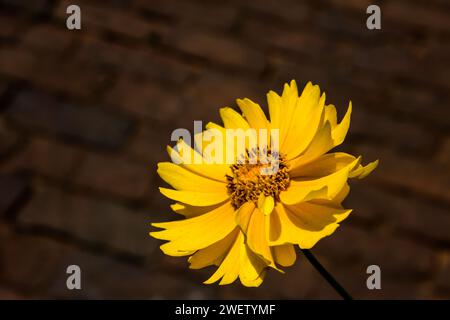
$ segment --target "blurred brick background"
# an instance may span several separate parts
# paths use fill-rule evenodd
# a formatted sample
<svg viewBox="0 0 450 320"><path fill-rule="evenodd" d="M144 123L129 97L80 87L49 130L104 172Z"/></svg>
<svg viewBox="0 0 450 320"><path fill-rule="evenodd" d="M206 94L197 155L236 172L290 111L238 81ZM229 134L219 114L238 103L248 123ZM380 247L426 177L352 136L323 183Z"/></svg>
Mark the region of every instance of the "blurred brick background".
<svg viewBox="0 0 450 320"><path fill-rule="evenodd" d="M160 242L148 237L149 222L175 218L156 188L163 182L155 175L157 161L169 159L164 151L174 127L192 128L193 120L218 121L218 106L234 105L234 98L249 97L265 105L265 93L272 88L279 92L283 83L295 78L302 86L309 80L319 84L343 115L349 99L354 102L353 122L344 150L365 156L366 162L381 158L380 167L367 179L355 185L346 205L356 210L333 237L324 239L314 250L322 262L356 298L422 298L433 299L450 298L450 96L450 4L446 1L295 0L245 1L114 0L108 1L0 0L0 298L335 298L339 298L302 257L283 275L271 271L260 289L246 289L237 284L225 287L201 285L213 270L191 271L185 258L165 257L158 248ZM365 26L367 5L377 3L382 8L382 31L368 31ZM70 31L65 28L66 8L70 4L79 4L82 12L82 31ZM68 291L65 286L67 265L81 265L83 291ZM367 265L378 264L382 270L382 290L369 291L365 285Z"/></svg>

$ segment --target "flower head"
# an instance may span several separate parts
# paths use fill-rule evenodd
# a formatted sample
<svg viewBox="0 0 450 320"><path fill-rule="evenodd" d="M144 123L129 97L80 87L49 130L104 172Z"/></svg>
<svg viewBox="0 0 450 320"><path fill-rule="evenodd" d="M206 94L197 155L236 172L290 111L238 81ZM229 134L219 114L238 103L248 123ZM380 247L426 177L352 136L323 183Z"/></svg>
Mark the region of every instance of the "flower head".
<svg viewBox="0 0 450 320"><path fill-rule="evenodd" d="M236 100L242 114L228 107L220 109L223 126L208 122L205 130L195 136L195 146L191 147L181 139L174 148L168 147L169 154L174 162L163 162L158 165L158 175L175 189L159 188L162 194L175 201L171 209L186 219L152 225L165 230L150 233L153 237L169 241L160 247L164 253L173 256L189 256L190 268L197 269L213 265L219 267L205 283L212 283L220 280L220 284L230 284L238 278L244 286L260 286L268 268L281 271L280 267L292 266L296 259L295 246L309 250L321 239L332 234L351 211L341 204L349 192L348 179L353 178L363 179L377 166L378 160L365 166L360 164L362 158L341 152L328 152L343 142L349 128L352 107L351 102L343 119L338 124L335 106L325 104L325 94L321 94L318 86L308 83L299 96L295 81L291 81L290 85L286 84L281 96L271 90L267 95L269 120L259 105L248 99ZM243 139L229 133L230 128L244 133ZM219 137L223 138L220 144L214 144ZM194 158L202 161L189 161Z"/></svg>

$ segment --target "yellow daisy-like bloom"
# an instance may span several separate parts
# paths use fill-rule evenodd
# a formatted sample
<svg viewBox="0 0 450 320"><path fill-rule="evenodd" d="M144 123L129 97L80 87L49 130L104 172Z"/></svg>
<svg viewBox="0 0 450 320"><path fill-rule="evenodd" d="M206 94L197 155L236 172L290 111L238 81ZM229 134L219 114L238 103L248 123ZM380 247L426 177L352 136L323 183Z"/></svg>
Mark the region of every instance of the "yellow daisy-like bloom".
<svg viewBox="0 0 450 320"><path fill-rule="evenodd" d="M218 266L217 270L205 283L209 284L220 280L221 285L233 283L238 277L244 286L258 286L262 283L267 269L272 268L282 272L280 268L293 265L296 259L295 244L304 249L310 249L321 239L332 234L351 211L342 207L341 203L349 193L348 178L364 178L377 166L378 160L362 167L360 159L344 152L327 153L343 142L349 128L352 107L350 103L347 111L341 122L337 122L335 106L325 104L325 94L321 94L318 86L308 83L299 97L296 82L291 80L290 85L286 84L281 96L271 90L267 95L270 119L269 121L260 106L248 99L236 100L243 115L228 107L219 110L224 126L208 122L206 131L196 135L195 139L202 139L208 129L215 129L223 133L226 129L278 129L279 153L267 151L267 157L277 159L278 170L272 174L261 173L267 163L254 163L249 160L257 150L246 150L246 154L237 156L233 164L213 163L207 159L200 164L182 162L181 150L188 150L192 155L206 158L204 151L208 144L203 143L202 148L192 149L182 140L177 143L181 148L167 148L172 159L179 159L178 164L170 162L158 163L158 175L175 189L160 188L161 193L176 202L171 208L186 218L182 220L151 225L165 230L150 233L152 237L169 241L160 247L165 254L173 256L189 256L190 269L198 269L213 265ZM226 142L224 149L231 148Z"/></svg>

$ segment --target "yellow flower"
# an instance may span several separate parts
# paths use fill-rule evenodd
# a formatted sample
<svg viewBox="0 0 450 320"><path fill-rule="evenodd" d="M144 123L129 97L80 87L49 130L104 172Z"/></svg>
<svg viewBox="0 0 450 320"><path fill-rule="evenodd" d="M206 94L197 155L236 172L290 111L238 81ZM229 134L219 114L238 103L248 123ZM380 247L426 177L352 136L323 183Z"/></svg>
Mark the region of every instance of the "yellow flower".
<svg viewBox="0 0 450 320"><path fill-rule="evenodd" d="M364 178L377 166L378 160L362 167L361 159L342 152L327 153L343 142L349 128L352 107L350 103L347 111L341 122L337 122L335 106L325 104L325 94L321 94L318 86L308 83L299 97L296 82L291 80L290 85L286 84L281 96L271 90L267 95L270 121L266 117L259 105L248 99L237 99L242 115L229 107L220 109L224 127L208 122L206 130L195 136L196 142L204 141L192 148L183 140L179 141L175 149L168 147L169 154L177 163L165 162L158 164L158 175L175 189L160 188L161 193L176 202L171 208L186 218L182 220L152 225L165 230L150 233L152 237L169 241L160 247L165 254L173 256L189 256L190 268L197 269L213 265L218 266L217 270L205 283L212 283L220 280L220 284L230 284L238 278L244 286L259 286L263 280L267 269L272 268L282 272L280 268L290 266L297 260L294 244L305 250L311 248L321 239L332 234L352 210L342 208L341 204L349 192L348 178ZM205 152L210 143L204 139L210 129L225 134L226 129L267 129L269 133L266 140L260 135L257 140L264 142L257 148L250 148L249 139L245 139L245 153L236 152L236 146L226 139L222 152L234 155L232 163L213 162ZM186 154L203 159L202 164L183 161ZM265 163L259 156L262 148L265 152ZM275 163L276 169L266 174L263 170L272 168ZM277 150L272 149L275 141L279 142ZM259 159L256 163L251 161L255 157Z"/></svg>

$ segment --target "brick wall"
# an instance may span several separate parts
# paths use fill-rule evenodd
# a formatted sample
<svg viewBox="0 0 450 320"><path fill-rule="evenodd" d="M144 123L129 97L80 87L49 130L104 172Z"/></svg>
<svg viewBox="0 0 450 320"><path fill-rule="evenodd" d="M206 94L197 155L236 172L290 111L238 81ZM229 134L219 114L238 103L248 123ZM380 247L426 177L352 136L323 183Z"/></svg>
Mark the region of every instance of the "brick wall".
<svg viewBox="0 0 450 320"><path fill-rule="evenodd" d="M150 221L173 218L166 201L156 190L162 182L155 173L157 161L168 159L165 153L172 129L179 127L193 128L193 120L218 121L218 107L234 104L234 98L248 97L264 104L265 93L271 89L280 90L283 83L295 78L302 85L310 80L319 84L342 113L350 99L354 102L353 121L345 149L369 160L382 159L379 168L367 179L355 186L346 203L354 212L333 237L322 240L314 250L324 264L356 298L450 298L450 97L450 4L443 0L355 1L332 0L206 1L150 0L116 1L0 0L0 298L339 298L302 256L285 276L272 271L260 289L248 289L236 284L224 287L200 285L212 270L189 271L185 259L164 256L158 249L159 242L147 235ZM83 290L74 292L65 288L65 268L72 263L80 265L83 272ZM68 31L65 27L66 7L74 2L81 6L82 31ZM366 7L374 2L382 8L382 30L370 31L365 28ZM376 264L382 268L382 290L369 291L366 287L366 266Z"/></svg>

